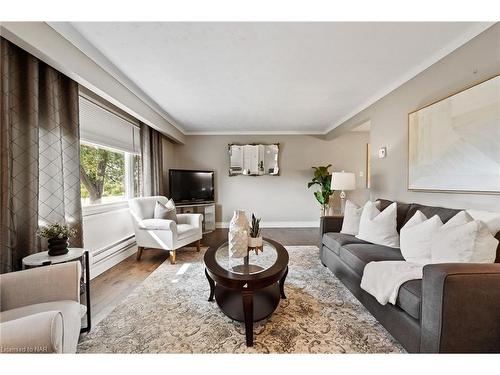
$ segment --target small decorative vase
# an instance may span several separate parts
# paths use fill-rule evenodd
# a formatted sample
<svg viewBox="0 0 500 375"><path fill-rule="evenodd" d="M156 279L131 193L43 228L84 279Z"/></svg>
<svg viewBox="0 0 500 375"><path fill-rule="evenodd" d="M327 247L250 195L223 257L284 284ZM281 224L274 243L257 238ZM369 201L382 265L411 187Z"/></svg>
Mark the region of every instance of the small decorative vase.
<svg viewBox="0 0 500 375"><path fill-rule="evenodd" d="M258 236L260 237L248 237L248 247L254 248L259 247L259 248L263 246L263 240L262 236Z"/></svg>
<svg viewBox="0 0 500 375"><path fill-rule="evenodd" d="M238 210L234 212L233 217L231 220L229 228L228 244L229 256L235 258L241 258L247 256L248 250L248 243L249 223L244 211Z"/></svg>
<svg viewBox="0 0 500 375"><path fill-rule="evenodd" d="M48 239L48 255L51 256L55 256L67 254L69 250L68 249L68 240L67 236L62 238L54 238Z"/></svg>

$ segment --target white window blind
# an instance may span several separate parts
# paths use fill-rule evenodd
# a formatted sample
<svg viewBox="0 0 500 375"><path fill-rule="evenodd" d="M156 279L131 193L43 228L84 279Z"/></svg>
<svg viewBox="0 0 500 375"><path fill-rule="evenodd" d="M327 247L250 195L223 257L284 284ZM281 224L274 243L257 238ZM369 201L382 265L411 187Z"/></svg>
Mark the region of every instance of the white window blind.
<svg viewBox="0 0 500 375"><path fill-rule="evenodd" d="M137 125L105 109L89 100L84 97L80 96L79 102L80 108L80 136L82 141L109 147L118 150L135 154L140 154L140 131Z"/></svg>

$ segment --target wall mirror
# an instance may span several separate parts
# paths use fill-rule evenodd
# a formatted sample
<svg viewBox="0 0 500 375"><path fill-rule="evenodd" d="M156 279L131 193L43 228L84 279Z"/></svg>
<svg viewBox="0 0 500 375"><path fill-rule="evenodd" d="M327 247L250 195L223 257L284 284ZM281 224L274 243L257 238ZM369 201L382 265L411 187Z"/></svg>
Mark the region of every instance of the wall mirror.
<svg viewBox="0 0 500 375"><path fill-rule="evenodd" d="M279 166L278 162L279 154L279 144L229 144L228 150L229 154L229 176L243 175L248 176L274 175L275 176L279 175Z"/></svg>

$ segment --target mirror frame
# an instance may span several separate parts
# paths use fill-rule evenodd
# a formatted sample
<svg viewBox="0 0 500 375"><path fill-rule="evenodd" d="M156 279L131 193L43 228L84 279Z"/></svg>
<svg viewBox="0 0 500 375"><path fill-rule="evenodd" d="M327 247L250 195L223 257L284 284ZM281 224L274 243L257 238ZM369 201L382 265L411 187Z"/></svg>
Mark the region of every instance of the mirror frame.
<svg viewBox="0 0 500 375"><path fill-rule="evenodd" d="M241 173L232 173L230 167L228 169L228 173L229 177L242 176L249 177L253 177L272 176L270 177L280 176L281 172L280 162L281 154L281 149L280 144L281 143L278 142L274 143L230 143L229 142L227 151L228 153L228 157L230 158L231 145L232 146L246 146L244 145L256 146L260 145L265 146L277 146L278 148L278 159L277 163L278 169L278 173L276 174L250 175L244 175ZM230 159L229 158L229 163L230 163Z"/></svg>

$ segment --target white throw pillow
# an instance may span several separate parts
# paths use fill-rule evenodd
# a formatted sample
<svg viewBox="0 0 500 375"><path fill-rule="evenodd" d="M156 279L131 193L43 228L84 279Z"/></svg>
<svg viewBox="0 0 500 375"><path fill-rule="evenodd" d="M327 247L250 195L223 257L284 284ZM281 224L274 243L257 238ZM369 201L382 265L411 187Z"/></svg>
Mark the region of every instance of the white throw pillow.
<svg viewBox="0 0 500 375"><path fill-rule="evenodd" d="M485 223L492 235L495 236L500 230L500 212L495 212L476 210L467 210L467 213L475 220L479 220Z"/></svg>
<svg viewBox="0 0 500 375"><path fill-rule="evenodd" d="M172 220L176 222L177 222L176 207L174 201L170 198L165 204L158 201L156 201L154 212L154 219L161 219Z"/></svg>
<svg viewBox="0 0 500 375"><path fill-rule="evenodd" d="M478 220L474 220L464 224L454 225L448 225L448 223L442 226L435 236L431 246L431 263L461 263L465 262L478 263L494 263L496 256L496 251L498 244L498 240L494 238L484 223Z"/></svg>
<svg viewBox="0 0 500 375"><path fill-rule="evenodd" d="M454 226L463 225L473 221L473 218L468 214L464 211L460 211L450 219L443 225L442 229L445 229L450 228Z"/></svg>
<svg viewBox="0 0 500 375"><path fill-rule="evenodd" d="M443 225L443 224L439 216L435 215L429 219L420 211L417 211L403 227L400 232L400 248L403 256L406 261L421 264L428 264L431 259L431 245L435 235Z"/></svg>
<svg viewBox="0 0 500 375"><path fill-rule="evenodd" d="M363 208L356 205L349 200L347 200L345 206L342 228L340 232L341 233L353 235L357 235L359 231L359 226L362 212Z"/></svg>
<svg viewBox="0 0 500 375"><path fill-rule="evenodd" d="M394 202L381 212L379 210L374 202L368 201L363 208L361 216L358 235L356 237L362 240L381 245L397 248L399 247L399 236L396 229L397 204Z"/></svg>

